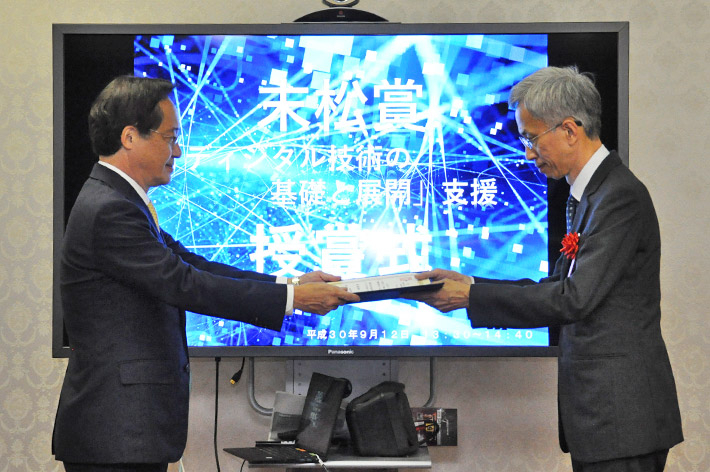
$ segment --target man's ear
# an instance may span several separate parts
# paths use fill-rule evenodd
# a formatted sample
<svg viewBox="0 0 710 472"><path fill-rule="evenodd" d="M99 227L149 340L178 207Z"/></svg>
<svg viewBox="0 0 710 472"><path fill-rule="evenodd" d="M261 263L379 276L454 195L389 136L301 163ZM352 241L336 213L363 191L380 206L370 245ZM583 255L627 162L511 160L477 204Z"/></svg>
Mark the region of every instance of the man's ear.
<svg viewBox="0 0 710 472"><path fill-rule="evenodd" d="M575 142L581 137L580 134L582 131L580 128L572 118L568 118L563 122L562 127L565 133L568 140L572 140L569 142Z"/></svg>
<svg viewBox="0 0 710 472"><path fill-rule="evenodd" d="M138 130L133 126L127 126L122 130L121 137L121 142L123 147L127 149L132 149L135 144L139 134Z"/></svg>

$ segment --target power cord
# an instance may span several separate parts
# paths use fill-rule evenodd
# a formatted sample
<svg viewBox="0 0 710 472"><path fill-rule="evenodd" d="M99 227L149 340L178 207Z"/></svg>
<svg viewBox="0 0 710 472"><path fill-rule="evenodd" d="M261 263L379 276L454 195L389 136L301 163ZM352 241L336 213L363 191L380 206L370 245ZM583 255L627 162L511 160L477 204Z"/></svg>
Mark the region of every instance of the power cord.
<svg viewBox="0 0 710 472"><path fill-rule="evenodd" d="M245 363L245 357L243 357L240 369L231 377L230 382L233 386L234 385L240 381L243 371Z"/></svg>
<svg viewBox="0 0 710 472"><path fill-rule="evenodd" d="M217 472L221 472L218 453L217 439L218 435L218 416L219 394L219 368L221 360L221 357L215 357L215 395L214 418L214 427L213 442L215 459ZM242 363L239 371L234 374L230 380L230 383L234 385L239 381L243 372L245 362L245 358L242 358ZM243 468L244 463L242 465Z"/></svg>
<svg viewBox="0 0 710 472"><path fill-rule="evenodd" d="M214 434L213 438L214 448L214 452L217 470L217 472L221 472L218 454L217 443L218 421L218 410L219 388L219 368L221 357L215 357L216 368L215 373L215 396L214 419Z"/></svg>
<svg viewBox="0 0 710 472"><path fill-rule="evenodd" d="M318 454L313 453L313 454L316 458L317 459L320 466L327 472L329 472L325 464L322 460Z"/></svg>

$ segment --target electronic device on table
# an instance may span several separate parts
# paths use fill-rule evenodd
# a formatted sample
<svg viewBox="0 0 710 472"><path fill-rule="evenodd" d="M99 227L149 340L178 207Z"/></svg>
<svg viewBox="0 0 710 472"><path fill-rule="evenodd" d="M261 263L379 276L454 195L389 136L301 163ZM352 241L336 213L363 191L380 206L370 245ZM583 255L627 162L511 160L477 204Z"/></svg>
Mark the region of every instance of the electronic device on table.
<svg viewBox="0 0 710 472"><path fill-rule="evenodd" d="M350 383L347 379L337 378L314 372L311 378L299 424L299 428L295 433L295 443L287 444L274 441L258 441L254 447L225 448L226 452L247 460L251 464L280 464L319 463L327 460L328 453L336 426L337 416L342 401L351 391Z"/></svg>

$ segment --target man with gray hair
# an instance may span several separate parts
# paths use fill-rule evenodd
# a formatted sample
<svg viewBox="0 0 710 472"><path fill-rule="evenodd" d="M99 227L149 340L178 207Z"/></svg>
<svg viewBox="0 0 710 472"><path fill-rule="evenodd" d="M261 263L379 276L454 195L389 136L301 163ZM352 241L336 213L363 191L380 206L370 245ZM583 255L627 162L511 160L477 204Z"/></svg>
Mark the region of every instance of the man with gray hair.
<svg viewBox="0 0 710 472"><path fill-rule="evenodd" d="M446 281L440 291L421 293L416 298L444 312L465 307L473 327L527 328L559 325L558 387L559 435L562 450L570 453L574 472L659 472L664 469L669 448L683 440L675 383L660 326L660 234L655 210L647 189L622 162L615 151L610 151L601 143L601 99L591 78L574 68L547 67L527 77L512 89L510 98L526 159L533 162L539 171L551 179L565 178L570 185L567 235L552 274L536 283L529 279L509 281L487 279L439 269L422 273L417 277Z"/></svg>

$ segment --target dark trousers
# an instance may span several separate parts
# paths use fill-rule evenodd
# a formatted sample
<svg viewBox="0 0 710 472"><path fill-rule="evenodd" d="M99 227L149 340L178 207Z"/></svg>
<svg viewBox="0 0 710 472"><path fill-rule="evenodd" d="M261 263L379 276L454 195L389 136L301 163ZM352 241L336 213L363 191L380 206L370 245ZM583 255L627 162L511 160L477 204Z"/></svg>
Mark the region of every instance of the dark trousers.
<svg viewBox="0 0 710 472"><path fill-rule="evenodd" d="M71 463L63 462L66 472L167 472L168 463L152 464L91 464Z"/></svg>
<svg viewBox="0 0 710 472"><path fill-rule="evenodd" d="M580 462L572 459L572 464L573 472L663 472L669 450L667 449L644 455L591 463Z"/></svg>

